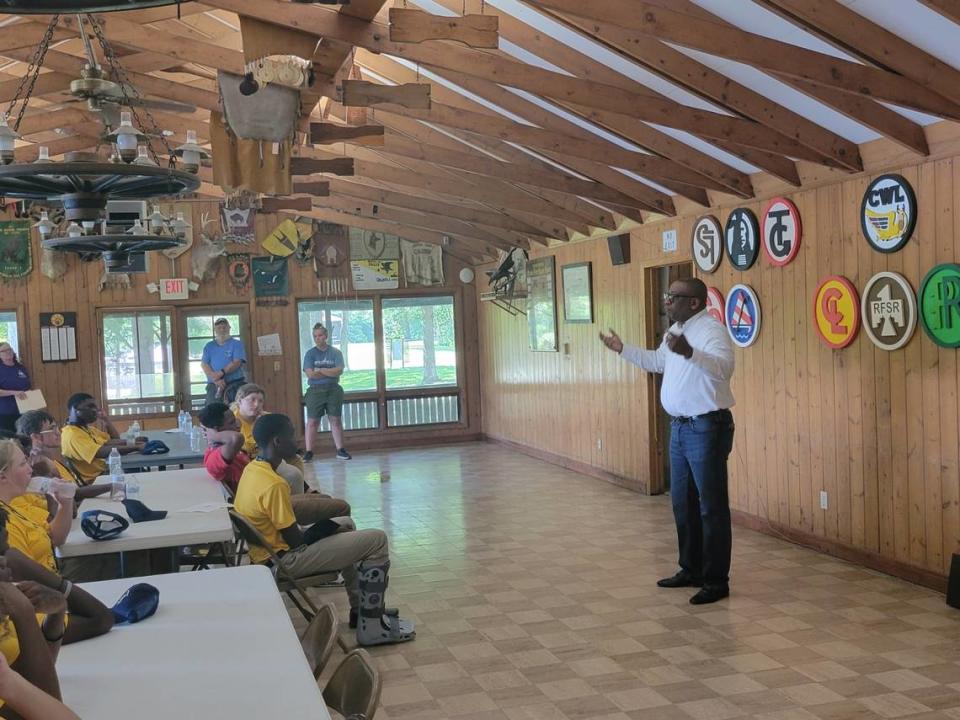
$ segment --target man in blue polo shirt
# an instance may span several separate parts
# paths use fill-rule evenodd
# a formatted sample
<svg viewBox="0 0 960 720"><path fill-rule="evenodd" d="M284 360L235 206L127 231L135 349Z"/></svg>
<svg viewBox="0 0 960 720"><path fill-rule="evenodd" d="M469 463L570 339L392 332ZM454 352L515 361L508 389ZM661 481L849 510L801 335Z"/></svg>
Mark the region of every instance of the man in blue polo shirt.
<svg viewBox="0 0 960 720"><path fill-rule="evenodd" d="M343 448L343 431L341 419L344 392L339 383L339 378L344 369L344 361L342 353L335 347L328 345L328 332L324 325L316 323L312 331L315 347L309 349L304 355L303 370L308 379L308 389L304 398L308 416L305 438L305 448L304 461L310 461L313 457L313 444L321 417L326 413L337 450L336 457L342 460L349 460L353 457Z"/></svg>
<svg viewBox="0 0 960 720"><path fill-rule="evenodd" d="M231 327L226 318L220 317L214 323L215 339L205 345L202 353L201 366L208 379L206 390L206 404L219 400L229 404L234 400L237 391L246 381L244 366L246 362L245 350L242 341L231 336Z"/></svg>

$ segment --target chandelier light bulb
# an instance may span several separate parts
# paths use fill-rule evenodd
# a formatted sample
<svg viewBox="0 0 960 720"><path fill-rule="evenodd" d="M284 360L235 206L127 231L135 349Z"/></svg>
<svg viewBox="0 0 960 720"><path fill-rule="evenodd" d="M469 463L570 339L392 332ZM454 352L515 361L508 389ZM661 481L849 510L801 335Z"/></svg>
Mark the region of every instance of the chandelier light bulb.
<svg viewBox="0 0 960 720"><path fill-rule="evenodd" d="M171 228L175 236L179 238L185 237L187 229L192 226L185 220L183 212L178 212L175 220L171 224Z"/></svg>
<svg viewBox="0 0 960 720"><path fill-rule="evenodd" d="M38 151L38 158L36 162L50 162L49 152L49 148L46 146L39 146Z"/></svg>
<svg viewBox="0 0 960 720"><path fill-rule="evenodd" d="M127 231L128 234L135 235L146 235L146 230L141 223L140 219L138 217L134 222L133 226Z"/></svg>
<svg viewBox="0 0 960 720"><path fill-rule="evenodd" d="M202 159L210 156L206 150L198 144L196 130L187 130L186 142L175 149L174 153L181 158L184 170L194 174L198 173Z"/></svg>
<svg viewBox="0 0 960 720"><path fill-rule="evenodd" d="M135 164L142 165L156 166L156 164L148 154L148 147L142 144L137 146L137 156L134 162Z"/></svg>
<svg viewBox="0 0 960 720"><path fill-rule="evenodd" d="M20 138L19 134L8 125L7 118L0 118L0 163L5 165L13 162L14 156L15 141Z"/></svg>
<svg viewBox="0 0 960 720"><path fill-rule="evenodd" d="M84 233L88 235L94 230L96 223L94 220L83 220L81 224L84 230Z"/></svg>
<svg viewBox="0 0 960 720"><path fill-rule="evenodd" d="M121 112L121 122L115 134L115 142L117 150L121 158L125 162L130 163L136 158L139 139L138 137L139 133L133 128L131 120L131 114L128 112Z"/></svg>
<svg viewBox="0 0 960 720"><path fill-rule="evenodd" d="M44 210L41 213L41 218L37 223L32 226L38 229L42 239L44 239L51 234L55 227L54 223L49 218L48 211Z"/></svg>
<svg viewBox="0 0 960 720"><path fill-rule="evenodd" d="M67 233L68 237L72 238L81 237L83 234L83 229L73 220L67 228Z"/></svg>

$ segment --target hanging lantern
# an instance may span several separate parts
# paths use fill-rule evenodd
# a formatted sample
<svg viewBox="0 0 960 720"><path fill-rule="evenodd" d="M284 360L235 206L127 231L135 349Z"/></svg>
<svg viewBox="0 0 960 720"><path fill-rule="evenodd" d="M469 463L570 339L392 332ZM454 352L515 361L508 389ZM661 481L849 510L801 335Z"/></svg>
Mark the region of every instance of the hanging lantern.
<svg viewBox="0 0 960 720"><path fill-rule="evenodd" d="M210 153L197 143L197 135L195 130L188 130L186 142L174 149L174 154L182 159L182 165L184 170L197 175L202 159L210 158Z"/></svg>

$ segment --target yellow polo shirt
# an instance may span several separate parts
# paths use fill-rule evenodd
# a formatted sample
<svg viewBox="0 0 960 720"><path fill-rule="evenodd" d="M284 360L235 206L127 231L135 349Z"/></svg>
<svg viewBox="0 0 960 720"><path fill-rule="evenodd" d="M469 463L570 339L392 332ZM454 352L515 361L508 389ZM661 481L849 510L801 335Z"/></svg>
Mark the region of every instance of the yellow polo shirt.
<svg viewBox="0 0 960 720"><path fill-rule="evenodd" d="M12 666L15 661L19 658L20 650L18 636L14 624L9 618L5 618L0 625L0 651L6 659L8 665ZM0 707L5 706L5 701L0 698Z"/></svg>
<svg viewBox="0 0 960 720"><path fill-rule="evenodd" d="M251 457L255 457L258 452L258 446L253 436L253 426L256 421L256 417L252 422L244 419L240 413L238 403L233 403L230 407L240 426L240 432L244 438L243 450Z"/></svg>
<svg viewBox="0 0 960 720"><path fill-rule="evenodd" d="M87 483L106 473L107 467L106 461L102 458L97 458L96 454L104 444L110 440L110 436L105 432L93 426L80 427L73 425L68 425L62 430L61 451L64 456L72 460L82 480Z"/></svg>
<svg viewBox="0 0 960 720"><path fill-rule="evenodd" d="M9 504L4 504L8 512L7 529L9 546L18 550L45 568L53 572L58 572L53 550L48 519L48 512L45 502L42 511L29 500L22 500L23 494Z"/></svg>
<svg viewBox="0 0 960 720"><path fill-rule="evenodd" d="M290 488L287 482L264 460L256 460L249 463L243 471L234 500L234 509L249 520L254 527L264 536L274 552L289 550L289 546L283 539L279 531L289 527L297 521L292 509ZM262 563L270 557L266 550L251 546L249 550L251 562Z"/></svg>

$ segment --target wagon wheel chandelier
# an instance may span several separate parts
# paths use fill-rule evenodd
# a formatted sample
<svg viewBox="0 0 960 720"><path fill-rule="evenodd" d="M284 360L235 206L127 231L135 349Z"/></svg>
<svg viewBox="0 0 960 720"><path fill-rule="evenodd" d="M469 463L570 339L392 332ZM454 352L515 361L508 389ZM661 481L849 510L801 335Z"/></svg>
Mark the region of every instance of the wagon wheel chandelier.
<svg viewBox="0 0 960 720"><path fill-rule="evenodd" d="M36 162L15 162L14 151L19 129L59 18L56 14L30 61L15 95L0 120L0 196L62 204L69 225L61 236L54 235L55 227L49 221L36 223L44 247L51 250L76 252L86 259L103 256L108 268L126 265L130 254L181 246L184 241L172 227L156 228L150 233L138 222L126 233L112 232L105 220L107 202L112 199L142 199L182 195L196 190L201 185L197 175L202 157L210 155L197 144L194 133L188 133L187 143L172 149L126 73L105 36L99 20L90 14L85 17L100 45L110 77L115 80L122 104L130 107L130 112L122 112L120 126L101 140L112 144L114 152L108 161L95 153L68 153L62 162L50 160L47 148L40 146ZM83 18L78 18L78 25L94 75L101 71L84 28ZM159 138L169 159L163 168L149 141L150 137ZM184 170L175 168L177 157L182 158ZM140 131L134 127L131 118L136 118Z"/></svg>

